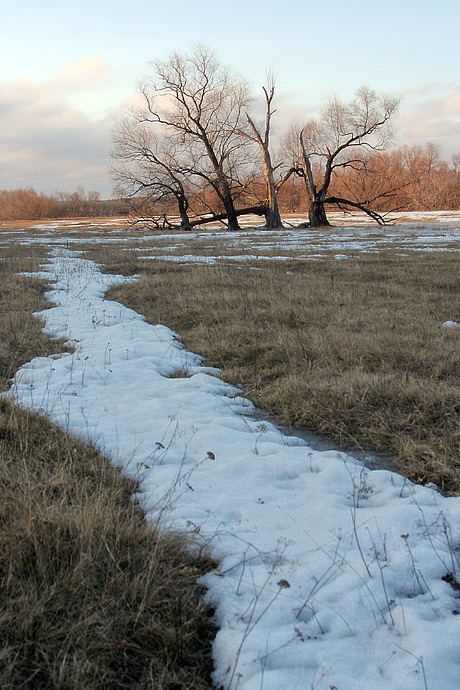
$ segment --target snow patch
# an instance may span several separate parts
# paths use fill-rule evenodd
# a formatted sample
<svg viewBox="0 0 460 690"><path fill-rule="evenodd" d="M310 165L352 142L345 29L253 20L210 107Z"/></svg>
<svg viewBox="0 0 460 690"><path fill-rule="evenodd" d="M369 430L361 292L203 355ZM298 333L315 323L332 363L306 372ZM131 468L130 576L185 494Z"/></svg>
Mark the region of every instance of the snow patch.
<svg viewBox="0 0 460 690"><path fill-rule="evenodd" d="M431 488L418 486L387 470L368 470L357 460L341 452L312 450L304 440L285 436L269 422L257 419L254 409L239 390L220 381L198 355L186 351L171 330L162 325L148 325L140 314L104 298L105 290L126 278L101 274L95 264L57 247L45 274L54 284L47 296L55 306L41 313L47 333L64 338L75 347L74 353L32 360L17 373L11 394L21 404L50 416L53 421L83 438L92 440L130 475L141 481L140 499L153 520L160 510L165 520L174 527L194 532L221 562L218 569L202 578L208 589L207 599L215 605L219 630L214 645L215 683L232 690L278 690L286 688L402 690L456 690L460 685L458 654L460 620L457 593L443 577L454 570L459 574L460 498L445 498ZM187 372L187 378L169 378L177 371Z"/></svg>

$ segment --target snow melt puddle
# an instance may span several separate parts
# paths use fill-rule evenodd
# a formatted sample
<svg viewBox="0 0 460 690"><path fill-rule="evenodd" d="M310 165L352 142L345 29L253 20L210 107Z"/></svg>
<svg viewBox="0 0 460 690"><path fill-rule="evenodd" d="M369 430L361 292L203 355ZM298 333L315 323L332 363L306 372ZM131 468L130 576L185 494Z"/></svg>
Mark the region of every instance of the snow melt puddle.
<svg viewBox="0 0 460 690"><path fill-rule="evenodd" d="M459 574L460 499L443 497L432 489L415 485L387 470L368 470L358 461L342 452L313 450L304 440L282 435L273 424L255 419L253 406L202 364L200 357L184 350L168 327L148 325L138 313L103 298L108 286L126 279L101 274L94 263L76 257L72 252L56 249L45 276L56 282L48 297L57 306L41 313L49 333L66 339L76 348L73 354L35 359L19 370L14 383L14 397L24 405L47 414L62 427L93 441L130 474L141 478L141 500L152 517L160 510L172 526L193 531L220 561L219 569L204 578L210 600L217 608L218 633L214 644L215 684L235 690L315 689L372 690L457 690L460 685L460 601L443 576ZM177 371L187 372L188 377L168 378Z"/></svg>

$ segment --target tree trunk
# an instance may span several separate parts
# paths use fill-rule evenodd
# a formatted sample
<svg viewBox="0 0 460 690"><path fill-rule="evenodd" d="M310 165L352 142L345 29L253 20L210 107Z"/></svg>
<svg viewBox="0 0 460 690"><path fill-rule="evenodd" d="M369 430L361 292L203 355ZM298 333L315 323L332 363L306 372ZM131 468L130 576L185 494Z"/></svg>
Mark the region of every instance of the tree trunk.
<svg viewBox="0 0 460 690"><path fill-rule="evenodd" d="M233 202L233 200L230 196L230 199L224 199L223 202L226 210L227 218L227 227L228 231L239 231L240 229L235 208Z"/></svg>
<svg viewBox="0 0 460 690"><path fill-rule="evenodd" d="M222 167L218 164L216 159L216 164L215 169L217 174L218 182L217 186L214 187L224 207L227 220L227 229L230 231L239 231L240 229L234 204L231 189Z"/></svg>
<svg viewBox="0 0 460 690"><path fill-rule="evenodd" d="M228 225L227 227L229 231L236 231L240 230L233 200L231 188L223 168L222 162L218 160L215 152L209 140L207 133L201 125L198 125L201 133L200 137L205 146L209 158L215 171L217 179L217 185L214 187L224 206L227 216Z"/></svg>
<svg viewBox="0 0 460 690"><path fill-rule="evenodd" d="M311 204L309 210L309 215L310 227L331 226L327 219L325 210L324 205L324 200L320 195L316 195Z"/></svg>
<svg viewBox="0 0 460 690"><path fill-rule="evenodd" d="M207 217L194 218L194 219L190 221L190 227L192 228L200 225L218 221L226 220L228 217L226 212L218 214L214 214ZM259 216L266 215L266 206L260 205L261 206L248 207L236 210L235 211L236 216L253 214Z"/></svg>
<svg viewBox="0 0 460 690"><path fill-rule="evenodd" d="M273 75L268 75L269 83L267 88L263 87L266 100L266 108L265 131L263 136L248 113L245 113L249 124L253 132L253 136L243 132L242 134L254 142L261 148L263 160L263 171L266 188L267 207L265 214L266 221L265 228L270 229L283 228L277 200L277 187L274 180L274 173L269 150L270 128L271 117L275 111L270 110L275 90L275 81ZM281 185L288 178L291 173L290 172L280 184Z"/></svg>
<svg viewBox="0 0 460 690"><path fill-rule="evenodd" d="M227 229L230 231L239 231L240 229L234 204L231 189L221 165L216 170L219 183L217 190L224 206L227 217Z"/></svg>
<svg viewBox="0 0 460 690"><path fill-rule="evenodd" d="M279 211L278 206L275 198L275 206L269 205L265 212L265 217L266 221L265 226L266 229L276 229L283 228L283 226L280 215Z"/></svg>
<svg viewBox="0 0 460 690"><path fill-rule="evenodd" d="M284 228L283 227L277 200L277 194L273 174L273 169L269 152L267 147L263 147L263 156L264 176L266 184L268 200L268 206L265 214L266 222L266 229Z"/></svg>
<svg viewBox="0 0 460 690"><path fill-rule="evenodd" d="M309 156L306 151L303 138L303 129L300 133L300 141L302 153L302 170L306 188L310 201L309 215L310 227L330 226L325 213L324 203L329 182L325 180L326 181L318 193L314 180Z"/></svg>
<svg viewBox="0 0 460 690"><path fill-rule="evenodd" d="M180 215L181 221L181 230L188 231L192 229L188 215L187 211L188 209L188 202L185 197L179 196L177 199L178 203L178 207Z"/></svg>

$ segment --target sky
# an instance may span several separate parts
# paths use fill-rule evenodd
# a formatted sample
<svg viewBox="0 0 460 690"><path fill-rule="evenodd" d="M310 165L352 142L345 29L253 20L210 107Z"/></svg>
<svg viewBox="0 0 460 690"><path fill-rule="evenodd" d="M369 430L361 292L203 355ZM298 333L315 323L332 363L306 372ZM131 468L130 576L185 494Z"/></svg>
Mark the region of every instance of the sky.
<svg viewBox="0 0 460 690"><path fill-rule="evenodd" d="M334 94L347 101L362 84L403 99L395 124L395 145L435 142L446 160L460 151L460 50L458 39L460 4L457 0L438 0L437 4L423 0L390 0L379 4L361 0L330 0L327 4L304 0L252 2L235 0L230 4L219 0L177 0L173 4L156 0L69 0L65 3L55 0L0 0L0 190L32 186L39 192L72 191L79 185L109 198L113 191L108 170L111 163L111 128L136 96L140 80L151 72L150 61L167 58L172 51L187 52L200 42L213 49L221 62L246 77L256 95L261 93L267 69L273 70L277 81L275 127L280 136L294 118L300 121L314 115Z"/></svg>

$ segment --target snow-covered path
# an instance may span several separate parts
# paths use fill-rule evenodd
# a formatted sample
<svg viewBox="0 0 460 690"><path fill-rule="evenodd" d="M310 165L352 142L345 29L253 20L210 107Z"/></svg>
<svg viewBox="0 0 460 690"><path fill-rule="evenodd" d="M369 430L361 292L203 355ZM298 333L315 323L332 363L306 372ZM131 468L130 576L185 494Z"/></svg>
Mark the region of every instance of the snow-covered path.
<svg viewBox="0 0 460 690"><path fill-rule="evenodd" d="M460 499L443 497L431 488L416 486L391 471L367 470L358 461L343 453L314 451L302 440L284 436L271 424L258 418L251 404L202 364L199 357L184 350L168 327L148 325L141 316L117 303L104 300L104 291L125 278L100 274L95 264L58 248L43 276L56 282L48 297L57 306L42 313L48 333L65 338L75 347L75 353L33 360L17 373L12 393L22 404L47 413L60 426L95 442L112 459L141 480L140 500L153 518L161 510L164 520L178 528L194 531L220 562L219 569L205 577L209 599L216 605L219 630L214 646L215 683L234 690L330 690L458 690L460 683L460 602L454 589L441 578L450 572L459 575Z"/></svg>

